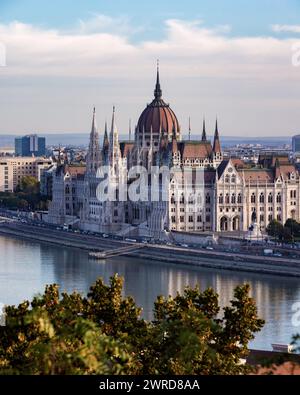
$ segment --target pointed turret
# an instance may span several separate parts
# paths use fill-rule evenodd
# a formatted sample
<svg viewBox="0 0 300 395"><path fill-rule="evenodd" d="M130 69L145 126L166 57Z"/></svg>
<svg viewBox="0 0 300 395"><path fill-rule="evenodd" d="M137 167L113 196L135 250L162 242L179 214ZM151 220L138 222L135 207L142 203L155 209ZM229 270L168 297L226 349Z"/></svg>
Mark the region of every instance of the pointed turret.
<svg viewBox="0 0 300 395"><path fill-rule="evenodd" d="M105 125L104 134L102 150L103 156L103 160L104 164L107 164L108 160L109 142L108 132L107 121L105 121Z"/></svg>
<svg viewBox="0 0 300 395"><path fill-rule="evenodd" d="M115 107L113 107L112 121L111 126L110 136L109 143L109 165L113 170L115 175L118 170L120 155L120 151L119 140L118 131L115 119Z"/></svg>
<svg viewBox="0 0 300 395"><path fill-rule="evenodd" d="M178 150L177 138L176 133L175 127L173 127L172 140L172 152L173 154L177 152Z"/></svg>
<svg viewBox="0 0 300 395"><path fill-rule="evenodd" d="M96 119L96 111L94 106L93 112L92 127L90 135L90 139L88 152L87 157L87 172L92 173L96 173L98 168L101 164L101 154L99 144L99 135L97 130Z"/></svg>
<svg viewBox="0 0 300 395"><path fill-rule="evenodd" d="M107 121L105 121L105 128L103 142L103 149L108 149L109 145L108 131L107 122Z"/></svg>
<svg viewBox="0 0 300 395"><path fill-rule="evenodd" d="M160 100L162 97L162 92L160 84L159 66L159 61L157 61L157 74L156 85L154 93L155 99Z"/></svg>
<svg viewBox="0 0 300 395"><path fill-rule="evenodd" d="M218 120L216 119L215 135L214 136L213 150L214 154L221 154L221 146L219 137L218 124Z"/></svg>
<svg viewBox="0 0 300 395"><path fill-rule="evenodd" d="M207 141L206 128L205 117L203 120L203 126L202 137L202 141Z"/></svg>
<svg viewBox="0 0 300 395"><path fill-rule="evenodd" d="M131 119L129 119L129 141L131 141L132 131L131 123Z"/></svg>

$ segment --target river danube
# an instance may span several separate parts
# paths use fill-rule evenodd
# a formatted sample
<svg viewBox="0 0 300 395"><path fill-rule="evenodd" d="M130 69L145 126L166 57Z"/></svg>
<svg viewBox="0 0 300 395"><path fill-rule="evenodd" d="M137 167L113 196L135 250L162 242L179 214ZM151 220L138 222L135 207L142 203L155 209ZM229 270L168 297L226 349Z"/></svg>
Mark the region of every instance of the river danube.
<svg viewBox="0 0 300 395"><path fill-rule="evenodd" d="M292 307L295 302L300 302L300 283L299 279L243 273L238 273L189 267L122 257L111 259L102 264L88 259L87 252L31 242L0 236L0 302L6 304L17 304L43 291L46 284L58 283L62 289L69 292L76 290L85 294L98 277L103 277L106 283L114 273L118 273L125 278L124 293L134 297L138 305L143 308L143 316L147 319L151 319L153 303L157 295L175 295L177 291L182 291L186 285L194 286L198 284L202 290L212 287L219 293L222 307L228 303L233 295L234 286L247 282L251 284L252 295L256 300L260 316L266 320L266 325L251 344L252 349L271 349L271 343L289 343L293 334L300 332L300 326L296 327L292 325L292 317L294 313Z"/></svg>

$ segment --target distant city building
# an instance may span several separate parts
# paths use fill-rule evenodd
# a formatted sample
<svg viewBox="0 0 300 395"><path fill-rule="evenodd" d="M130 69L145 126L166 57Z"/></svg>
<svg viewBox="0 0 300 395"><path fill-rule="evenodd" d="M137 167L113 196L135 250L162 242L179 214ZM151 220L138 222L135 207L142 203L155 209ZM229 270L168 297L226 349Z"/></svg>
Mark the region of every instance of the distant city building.
<svg viewBox="0 0 300 395"><path fill-rule="evenodd" d="M45 156L46 154L46 141L45 137L39 137L36 135L28 135L21 137L15 138L15 155L18 156L25 157L34 156L38 157Z"/></svg>
<svg viewBox="0 0 300 395"><path fill-rule="evenodd" d="M292 149L293 153L295 153L300 152L300 135L297 135L292 138Z"/></svg>
<svg viewBox="0 0 300 395"><path fill-rule="evenodd" d="M15 150L11 147L1 147L0 150L0 157L5 156L13 156L15 154Z"/></svg>
<svg viewBox="0 0 300 395"><path fill-rule="evenodd" d="M31 157L0 157L0 192L13 192L21 181L23 177L30 176L35 177L39 182L41 179L41 174L44 169L48 169L52 164L52 160L50 159L39 158Z"/></svg>

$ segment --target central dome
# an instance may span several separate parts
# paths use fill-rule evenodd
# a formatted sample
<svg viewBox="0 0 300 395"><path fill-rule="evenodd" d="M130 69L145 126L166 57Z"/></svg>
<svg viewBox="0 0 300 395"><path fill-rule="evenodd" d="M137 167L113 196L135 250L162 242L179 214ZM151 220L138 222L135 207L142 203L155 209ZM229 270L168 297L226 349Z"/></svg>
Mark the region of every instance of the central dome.
<svg viewBox="0 0 300 395"><path fill-rule="evenodd" d="M147 106L140 116L137 127L137 131L139 140L142 141L144 135L147 143L149 143L151 136L151 131L152 129L153 139L154 145L157 146L161 133L164 137L167 136L170 140L175 130L178 140L180 137L180 127L177 118L175 114L168 104L163 101L162 96L162 91L160 85L159 73L159 69L157 69L157 78L156 85L154 93L154 100L149 104Z"/></svg>

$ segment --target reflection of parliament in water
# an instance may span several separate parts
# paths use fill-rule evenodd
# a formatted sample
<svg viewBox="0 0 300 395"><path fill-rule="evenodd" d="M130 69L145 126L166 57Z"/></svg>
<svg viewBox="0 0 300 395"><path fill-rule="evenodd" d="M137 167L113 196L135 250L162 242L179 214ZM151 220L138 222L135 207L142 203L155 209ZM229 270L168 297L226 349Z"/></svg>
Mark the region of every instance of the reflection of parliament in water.
<svg viewBox="0 0 300 395"><path fill-rule="evenodd" d="M219 294L220 306L226 306L233 297L233 291L235 287L246 282L251 285L251 295L256 301L260 315L267 320L273 319L284 320L291 312L291 305L284 303L292 295L294 300L297 300L298 287L296 288L297 282L292 280L284 280L280 278L246 274L220 273L210 270L198 270L187 267L166 264L123 257L108 261L104 264L89 261L86 253L75 250L58 249L42 246L41 251L41 256L47 256L47 271L50 263L53 269L54 281L62 286L62 290L70 291L76 288L85 294L98 277L103 277L107 284L113 273L118 273L125 278L124 288L125 294L133 296L139 305L143 307L146 319L151 316L154 301L158 295L175 296L178 291L183 291L185 287L189 285L193 287L198 285L202 291L211 286ZM286 286L286 284L295 284L295 288Z"/></svg>
<svg viewBox="0 0 300 395"><path fill-rule="evenodd" d="M213 143L208 139L205 120L201 126L202 132L197 131L199 139L192 141L190 129L188 139L183 139L179 121L170 106L163 100L159 73L157 69L157 77L153 100L142 113L138 121L133 140L124 141L120 142L114 110L109 134L106 124L102 143L100 147L95 110L93 116L86 170L66 163L59 165L53 179L53 200L49 210L49 222L62 224L77 221L82 229L98 232L119 232L123 235L159 236L164 230L189 232L214 231L249 231L254 213L260 230L264 230L271 220L275 219L283 223L289 218L300 220L300 180L298 170L286 155L264 154L260 155L258 164L248 165L238 158L224 159L221 147L218 124L216 121ZM178 185L175 175L168 186L166 202L99 202L96 196L96 188L100 181L96 177L97 168L102 165L111 166L110 183L118 189L123 180L124 171L135 165L142 165L150 171L151 166L165 166L180 171L184 169L204 169L204 187L199 196L185 196L185 188L192 185Z"/></svg>

